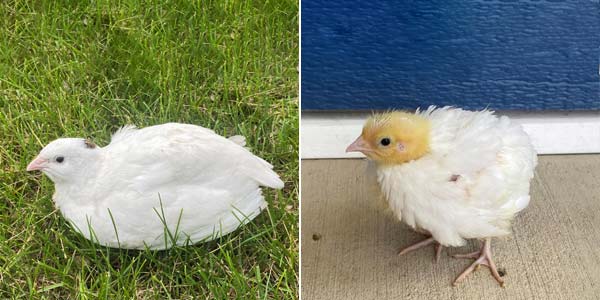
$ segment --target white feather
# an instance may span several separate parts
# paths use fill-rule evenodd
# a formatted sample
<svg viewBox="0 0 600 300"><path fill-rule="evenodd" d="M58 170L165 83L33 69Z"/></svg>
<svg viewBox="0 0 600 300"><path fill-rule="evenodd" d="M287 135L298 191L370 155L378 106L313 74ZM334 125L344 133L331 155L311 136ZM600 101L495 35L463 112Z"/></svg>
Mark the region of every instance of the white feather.
<svg viewBox="0 0 600 300"><path fill-rule="evenodd" d="M230 140L239 145L243 147L246 145L246 141L245 137L244 137L240 135L236 135L228 138Z"/></svg>
<svg viewBox="0 0 600 300"><path fill-rule="evenodd" d="M105 147L86 150L77 149L65 154L65 164L47 172L55 182L56 190L54 200L64 216L89 239L92 233L99 243L111 247L164 249L172 246L209 240L228 233L257 216L266 206L259 185L281 189L284 184L273 170L271 165L244 148L245 139L239 135L228 139L216 134L211 130L193 125L171 123L140 129L126 125L113 135L111 143ZM60 174L62 168L68 168L67 162L75 164L78 157L83 157L80 169L68 178ZM40 154L50 155L54 152L68 152L69 147L77 147L76 142L70 141L75 146L48 145ZM61 139L52 143L60 144Z"/></svg>
<svg viewBox="0 0 600 300"><path fill-rule="evenodd" d="M529 187L537 161L537 156L527 135L518 124L513 123L506 117L496 118L491 111L472 112L449 107L441 108L430 107L426 112L416 112L431 121L430 152L421 158L401 165L378 168L378 181L395 214L412 228L429 231L436 240L445 246L459 246L464 244L464 239L501 236L509 233L511 221L516 213L525 208L529 201ZM451 175L460 175L456 181L450 181Z"/></svg>

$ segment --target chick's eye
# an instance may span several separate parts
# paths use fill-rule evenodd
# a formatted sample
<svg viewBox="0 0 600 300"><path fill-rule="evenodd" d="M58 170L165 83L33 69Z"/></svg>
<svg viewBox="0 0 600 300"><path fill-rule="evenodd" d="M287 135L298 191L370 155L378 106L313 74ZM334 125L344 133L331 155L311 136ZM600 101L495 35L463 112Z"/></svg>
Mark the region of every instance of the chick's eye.
<svg viewBox="0 0 600 300"><path fill-rule="evenodd" d="M391 141L389 138L384 138L380 140L380 144L384 146L386 146L390 145Z"/></svg>
<svg viewBox="0 0 600 300"><path fill-rule="evenodd" d="M63 156L59 156L55 158L56 162L61 163L64 161L64 157Z"/></svg>

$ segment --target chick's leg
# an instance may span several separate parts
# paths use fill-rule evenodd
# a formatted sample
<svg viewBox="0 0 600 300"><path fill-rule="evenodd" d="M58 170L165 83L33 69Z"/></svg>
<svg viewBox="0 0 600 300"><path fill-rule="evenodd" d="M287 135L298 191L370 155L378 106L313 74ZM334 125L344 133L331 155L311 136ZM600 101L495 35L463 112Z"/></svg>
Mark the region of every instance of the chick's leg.
<svg viewBox="0 0 600 300"><path fill-rule="evenodd" d="M479 265L483 265L489 268L493 276L503 288L504 282L498 272L495 264L492 259L491 250L491 238L486 238L484 243L481 247L480 251L478 251L471 253L454 255L453 257L458 258L472 258L476 259L473 263L458 276L453 283L454 287L461 281L465 279L467 275L478 269Z"/></svg>
<svg viewBox="0 0 600 300"><path fill-rule="evenodd" d="M439 259L443 246L433 239L433 237L424 240L408 246L404 248L399 251L398 255L403 255L413 251L431 244L434 244L435 250L435 261L436 263Z"/></svg>

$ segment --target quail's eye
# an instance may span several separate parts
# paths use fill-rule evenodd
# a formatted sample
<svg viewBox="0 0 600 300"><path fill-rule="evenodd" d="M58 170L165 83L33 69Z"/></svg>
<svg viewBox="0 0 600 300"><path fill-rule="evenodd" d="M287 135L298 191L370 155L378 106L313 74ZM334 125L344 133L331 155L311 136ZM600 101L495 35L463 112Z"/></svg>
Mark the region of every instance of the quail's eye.
<svg viewBox="0 0 600 300"><path fill-rule="evenodd" d="M380 140L380 144L384 146L386 146L390 145L391 141L390 138L389 138L385 137L387 138L383 138Z"/></svg>
<svg viewBox="0 0 600 300"><path fill-rule="evenodd" d="M64 161L64 157L63 156L59 156L55 158L56 162L61 163Z"/></svg>

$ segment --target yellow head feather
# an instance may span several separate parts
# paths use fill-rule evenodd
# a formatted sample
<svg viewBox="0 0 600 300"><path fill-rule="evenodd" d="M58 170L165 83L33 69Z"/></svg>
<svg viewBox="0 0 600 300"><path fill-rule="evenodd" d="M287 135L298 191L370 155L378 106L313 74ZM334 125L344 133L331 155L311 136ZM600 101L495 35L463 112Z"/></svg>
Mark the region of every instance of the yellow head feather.
<svg viewBox="0 0 600 300"><path fill-rule="evenodd" d="M419 115L397 111L374 115L367 120L363 128L361 136L369 150L364 152L368 157L381 164L400 164L417 159L428 153L430 141L430 124L428 120Z"/></svg>

